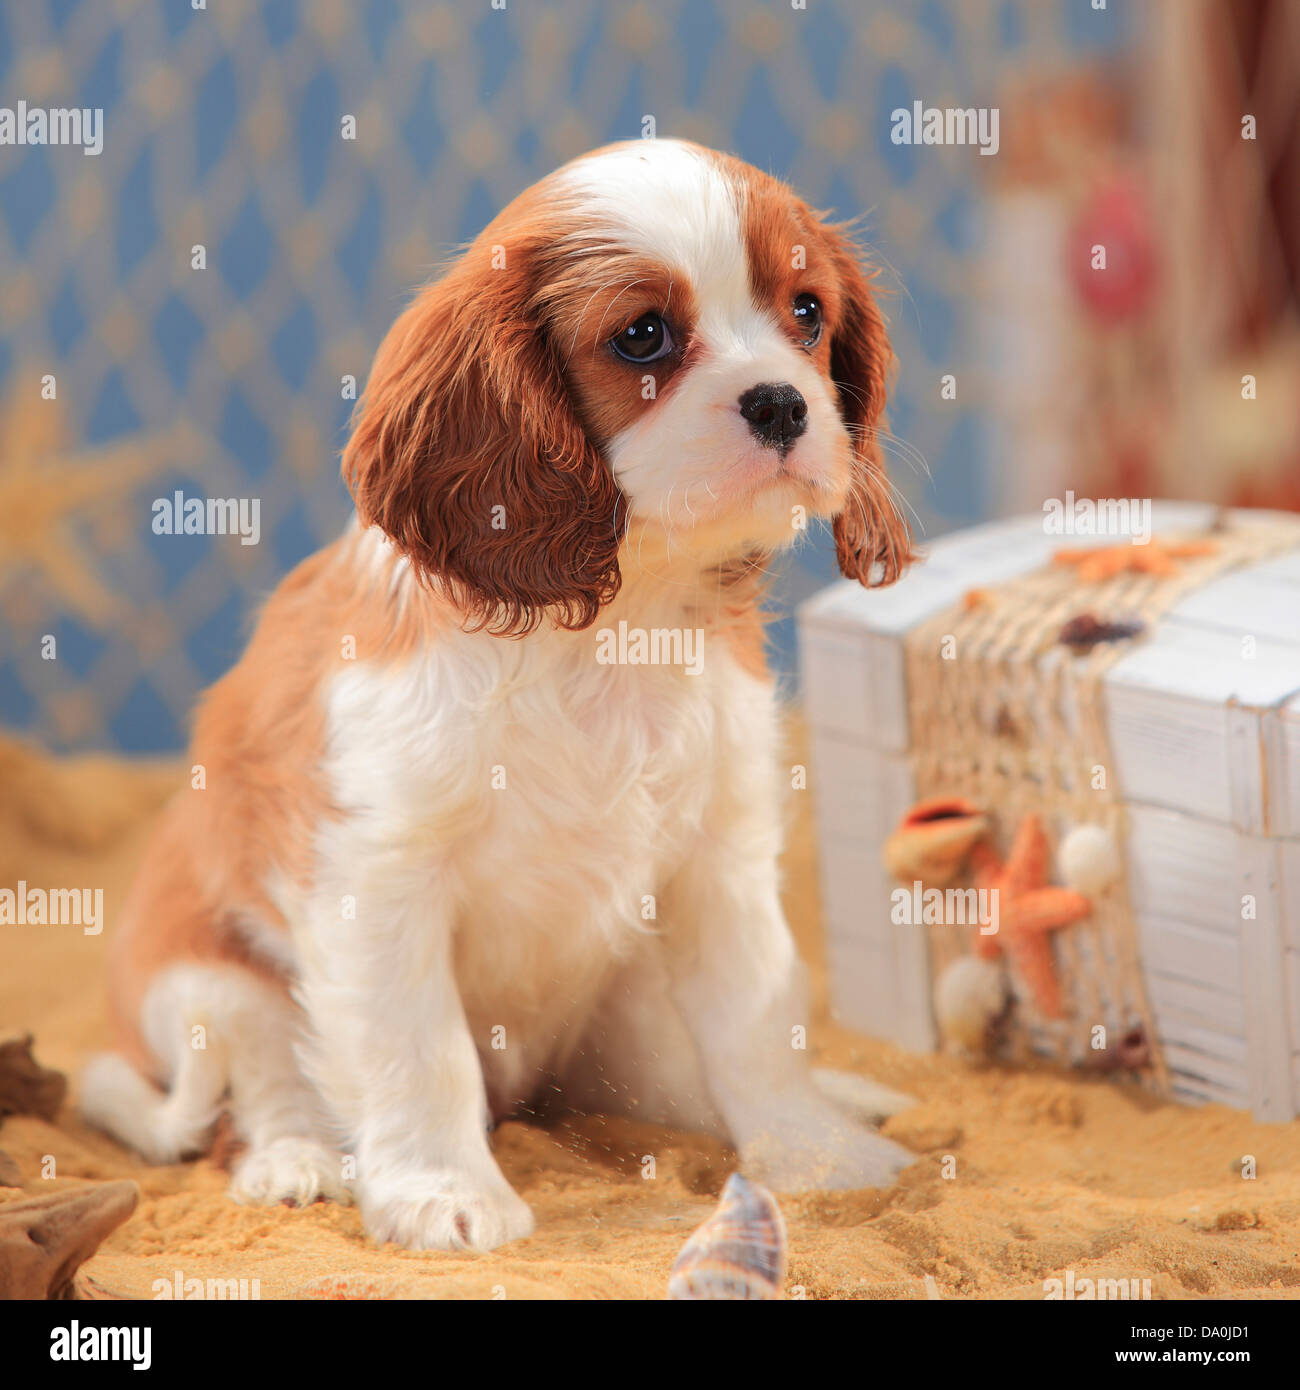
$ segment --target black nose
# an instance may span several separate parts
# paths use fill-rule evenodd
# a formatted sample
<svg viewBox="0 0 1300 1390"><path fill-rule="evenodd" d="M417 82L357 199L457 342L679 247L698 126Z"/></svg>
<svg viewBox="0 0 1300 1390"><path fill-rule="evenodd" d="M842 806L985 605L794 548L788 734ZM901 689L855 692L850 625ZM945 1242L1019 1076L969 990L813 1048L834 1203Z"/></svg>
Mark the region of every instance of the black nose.
<svg viewBox="0 0 1300 1390"><path fill-rule="evenodd" d="M766 383L754 386L741 395L738 402L741 415L749 424L752 432L763 444L785 451L807 428L807 405L803 396L793 385L786 383L772 384Z"/></svg>

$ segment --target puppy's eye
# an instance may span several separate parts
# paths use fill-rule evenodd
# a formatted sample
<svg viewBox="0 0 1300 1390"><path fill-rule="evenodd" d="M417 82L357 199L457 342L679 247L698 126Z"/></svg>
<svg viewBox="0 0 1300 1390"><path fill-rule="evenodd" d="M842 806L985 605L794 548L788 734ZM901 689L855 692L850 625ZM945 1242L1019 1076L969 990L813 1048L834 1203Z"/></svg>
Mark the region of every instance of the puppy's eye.
<svg viewBox="0 0 1300 1390"><path fill-rule="evenodd" d="M674 344L668 325L659 314L648 311L608 341L617 355L630 362L643 363L659 360L672 351Z"/></svg>
<svg viewBox="0 0 1300 1390"><path fill-rule="evenodd" d="M822 308L818 299L813 294L804 292L798 295L793 302L793 315L800 332L803 346L811 348L816 345L822 334L823 323Z"/></svg>

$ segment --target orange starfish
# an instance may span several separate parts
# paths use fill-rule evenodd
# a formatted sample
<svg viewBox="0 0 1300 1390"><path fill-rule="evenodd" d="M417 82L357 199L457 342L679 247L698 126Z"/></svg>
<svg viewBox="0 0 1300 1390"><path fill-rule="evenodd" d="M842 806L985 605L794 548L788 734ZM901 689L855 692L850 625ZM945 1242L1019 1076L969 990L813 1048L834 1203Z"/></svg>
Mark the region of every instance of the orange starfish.
<svg viewBox="0 0 1300 1390"><path fill-rule="evenodd" d="M1062 549L1054 553L1053 563L1058 566L1077 566L1080 581L1086 583L1104 582L1123 572L1145 573L1160 577L1168 577L1177 573L1177 561L1214 553L1218 548L1212 540L1179 543L1167 542L1126 543L1089 549Z"/></svg>
<svg viewBox="0 0 1300 1390"><path fill-rule="evenodd" d="M1048 843L1039 818L1030 814L1021 821L1005 863L986 842L976 845L971 855L978 887L996 891L998 933L985 935L977 931L974 937L974 953L985 959L996 959L1005 951L1017 975L1028 988L1042 1016L1060 1018L1064 1010L1047 933L1072 924L1091 913L1091 901L1080 892L1047 884Z"/></svg>

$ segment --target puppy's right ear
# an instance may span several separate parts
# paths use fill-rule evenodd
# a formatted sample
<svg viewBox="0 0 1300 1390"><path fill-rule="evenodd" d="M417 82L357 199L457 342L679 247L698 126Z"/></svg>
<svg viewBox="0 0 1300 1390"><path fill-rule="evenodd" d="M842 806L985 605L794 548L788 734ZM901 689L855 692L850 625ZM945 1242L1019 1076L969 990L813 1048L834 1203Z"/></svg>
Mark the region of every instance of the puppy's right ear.
<svg viewBox="0 0 1300 1390"><path fill-rule="evenodd" d="M626 509L612 475L573 411L548 328L536 308L527 248L495 248L504 265L496 266L492 248L476 244L445 277L423 291L394 324L378 351L342 465L362 522L382 527L423 578L436 577L462 610L467 626L515 636L533 630L548 613L563 628L586 628L619 589L618 551Z"/></svg>

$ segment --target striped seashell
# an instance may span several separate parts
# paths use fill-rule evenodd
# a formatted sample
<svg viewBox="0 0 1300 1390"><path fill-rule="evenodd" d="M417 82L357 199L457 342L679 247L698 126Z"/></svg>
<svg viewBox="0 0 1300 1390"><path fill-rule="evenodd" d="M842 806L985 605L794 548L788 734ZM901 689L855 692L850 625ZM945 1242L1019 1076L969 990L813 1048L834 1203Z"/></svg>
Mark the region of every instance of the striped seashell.
<svg viewBox="0 0 1300 1390"><path fill-rule="evenodd" d="M691 1235L674 1263L668 1286L668 1300L775 1300L782 1299L786 1269L786 1236L784 1219L773 1195L764 1188L736 1173L727 1180L717 1210Z"/></svg>

